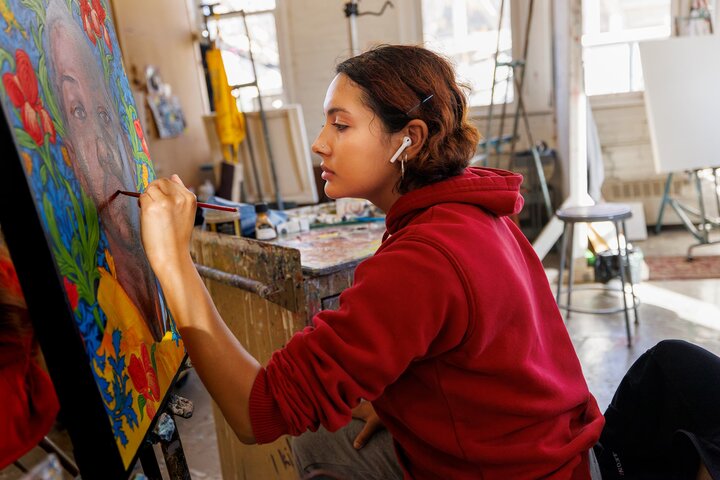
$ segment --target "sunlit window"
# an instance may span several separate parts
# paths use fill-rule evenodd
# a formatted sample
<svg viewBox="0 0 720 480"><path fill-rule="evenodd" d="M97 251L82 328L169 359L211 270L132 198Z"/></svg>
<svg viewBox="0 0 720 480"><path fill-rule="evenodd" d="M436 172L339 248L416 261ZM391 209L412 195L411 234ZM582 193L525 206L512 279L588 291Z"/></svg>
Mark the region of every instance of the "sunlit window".
<svg viewBox="0 0 720 480"><path fill-rule="evenodd" d="M218 4L215 8L215 13L225 13L243 10L247 13L272 10L276 8L276 0L218 0L220 1L204 2L209 3Z"/></svg>
<svg viewBox="0 0 720 480"><path fill-rule="evenodd" d="M474 106L489 105L491 94L496 47L497 47L501 0L422 0L423 38L427 47L450 58L454 63L460 80L472 85L470 104ZM500 53L497 62L507 62L511 60L511 51L512 43L510 21L510 0L505 0L502 25L500 29ZM513 92L510 67L498 67L496 74L497 82L494 95L495 103L513 102Z"/></svg>
<svg viewBox="0 0 720 480"><path fill-rule="evenodd" d="M281 74L275 15L276 0L220 0L214 8L214 12L221 15L217 20L210 16L207 23L211 41L217 40L221 50L229 84L235 86L247 85L254 81L253 70L250 61L249 43L242 16L238 12L244 9L252 46L252 53L257 74L257 81L266 107L282 104L283 82ZM257 88L247 86L236 90L241 107L245 111L257 110Z"/></svg>
<svg viewBox="0 0 720 480"><path fill-rule="evenodd" d="M644 89L638 44L639 41L669 37L671 32L671 0L583 0L583 35L582 39L585 82L585 90L588 95L607 94L640 91Z"/></svg>

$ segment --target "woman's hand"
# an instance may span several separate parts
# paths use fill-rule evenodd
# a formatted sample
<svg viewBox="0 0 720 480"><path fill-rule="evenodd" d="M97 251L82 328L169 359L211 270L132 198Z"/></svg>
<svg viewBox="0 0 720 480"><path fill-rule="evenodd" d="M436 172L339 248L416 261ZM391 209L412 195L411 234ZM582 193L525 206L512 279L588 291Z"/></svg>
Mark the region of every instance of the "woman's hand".
<svg viewBox="0 0 720 480"><path fill-rule="evenodd" d="M173 175L170 179L164 178L153 181L139 199L141 210L141 234L145 252L152 267L158 277L177 274L179 265L183 262L191 260L189 250L190 240L194 223L196 207L196 196L188 190L177 175Z"/></svg>
<svg viewBox="0 0 720 480"><path fill-rule="evenodd" d="M384 426L375 411L371 403L363 400L359 405L352 410L352 417L365 421L365 425L354 441L353 445L355 449L360 449L367 443L375 432L385 427Z"/></svg>
<svg viewBox="0 0 720 480"><path fill-rule="evenodd" d="M187 190L176 175L169 179L160 179L152 182L140 197L142 239L148 259L163 288L164 295L195 369L211 396L240 440L245 443L254 443L255 439L250 420L249 398L255 379L261 369L260 365L243 347L220 316L205 286L192 261L189 248L197 202L195 196Z"/></svg>

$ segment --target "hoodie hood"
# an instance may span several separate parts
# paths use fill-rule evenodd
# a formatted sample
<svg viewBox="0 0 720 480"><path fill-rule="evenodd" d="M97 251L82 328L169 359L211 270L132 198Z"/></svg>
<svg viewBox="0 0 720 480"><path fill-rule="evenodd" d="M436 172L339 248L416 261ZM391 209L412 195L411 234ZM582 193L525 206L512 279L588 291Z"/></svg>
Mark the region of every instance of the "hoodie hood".
<svg viewBox="0 0 720 480"><path fill-rule="evenodd" d="M446 203L461 203L475 205L498 216L505 216L519 213L525 203L519 192L519 188L522 182L522 175L500 169L469 167L460 175L409 192L397 200L388 213L386 219L387 233L392 234L411 221L415 214L437 204Z"/></svg>

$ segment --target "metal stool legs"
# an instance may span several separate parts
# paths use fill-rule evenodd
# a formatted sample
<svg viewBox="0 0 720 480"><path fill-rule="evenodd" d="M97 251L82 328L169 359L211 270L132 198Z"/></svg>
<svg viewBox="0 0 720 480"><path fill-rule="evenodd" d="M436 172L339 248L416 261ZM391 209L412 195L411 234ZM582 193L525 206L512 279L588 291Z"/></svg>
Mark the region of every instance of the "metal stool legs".
<svg viewBox="0 0 720 480"><path fill-rule="evenodd" d="M557 282L556 302L560 308L566 311L565 321L569 320L573 308L571 302L573 286L574 270L572 251L567 258L568 243L571 250L573 246L575 221L566 221L564 227L560 257L560 267ZM627 244L621 245L621 227L623 239L626 239L626 232L625 221L611 220L615 229L618 248L621 290L628 347L632 347L632 335L630 325L630 308L627 297L627 283L629 283L629 288L632 300L632 308L634 312L635 324L639 324L638 303L634 290L634 286L630 272L630 263ZM566 262L569 262L568 269L567 301L565 305L561 304L562 286L563 275ZM595 311L576 308L574 311L600 314L617 312L621 309Z"/></svg>
<svg viewBox="0 0 720 480"><path fill-rule="evenodd" d="M566 222L564 228L562 239L560 267L558 278L558 283L556 297L556 303L560 306L560 299L562 291L562 279L565 268L567 248L569 243L571 251L569 258L568 273L568 286L566 315L565 318L566 322L570 318L571 310L570 310L574 269L572 251L574 239L574 230L575 224L571 222Z"/></svg>
<svg viewBox="0 0 720 480"><path fill-rule="evenodd" d="M623 219L622 223L622 229L623 237L626 239L624 259L627 267L627 272L629 272L630 280L630 290L633 303L634 319L635 326L639 324L638 307L638 303L637 298L634 291L634 285L632 277L632 273L630 263L630 259L629 254L627 250L627 245L626 224ZM616 232L617 230L617 224L616 226Z"/></svg>
<svg viewBox="0 0 720 480"><path fill-rule="evenodd" d="M557 281L556 298L556 302L560 307L560 299L562 287L562 279L565 267L565 254L567 247L567 231L570 224L566 223L565 222L562 237L561 249L560 254L560 263L558 277Z"/></svg>
<svg viewBox="0 0 720 480"><path fill-rule="evenodd" d="M569 238L570 252L568 270L568 285L567 304L568 308L566 312L566 321L569 320L571 312L570 308L571 304L572 289L573 285L574 275L574 259L573 255L574 239L574 234L575 224L571 223L569 227Z"/></svg>
<svg viewBox="0 0 720 480"><path fill-rule="evenodd" d="M624 247L621 246L620 237L620 231L618 223L614 221L614 225L616 232L616 237L618 244L618 251L620 267L621 291L623 302L626 331L628 342L628 346L631 346L631 336L629 314L627 301L626 282L626 267L629 268L629 263L627 253L627 242ZM623 237L625 237L624 222L623 223ZM634 293L633 295L633 307L635 304ZM632 286L632 279L630 279L630 283Z"/></svg>

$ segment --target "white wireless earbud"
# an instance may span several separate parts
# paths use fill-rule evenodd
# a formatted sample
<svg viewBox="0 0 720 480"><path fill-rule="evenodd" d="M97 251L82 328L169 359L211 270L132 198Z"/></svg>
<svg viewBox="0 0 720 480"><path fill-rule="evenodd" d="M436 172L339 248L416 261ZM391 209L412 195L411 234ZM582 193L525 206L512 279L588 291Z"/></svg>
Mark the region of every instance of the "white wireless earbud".
<svg viewBox="0 0 720 480"><path fill-rule="evenodd" d="M404 136L403 139L402 143L398 150L395 153L390 160L390 163L394 163L396 160L404 150L412 144L412 139L408 136Z"/></svg>

